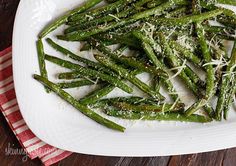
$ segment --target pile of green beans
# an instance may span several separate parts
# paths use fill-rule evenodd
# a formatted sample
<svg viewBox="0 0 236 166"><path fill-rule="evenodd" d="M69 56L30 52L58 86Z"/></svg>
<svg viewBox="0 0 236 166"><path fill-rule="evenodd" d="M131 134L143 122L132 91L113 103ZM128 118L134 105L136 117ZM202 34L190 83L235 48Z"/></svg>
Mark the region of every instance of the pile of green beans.
<svg viewBox="0 0 236 166"><path fill-rule="evenodd" d="M236 5L233 0L216 0L212 1L202 0L115 0L106 0L107 4L101 7L92 8L101 2L101 0L87 0L83 5L72 10L45 27L38 36L37 47L40 75L33 75L34 79L42 83L48 93L53 92L69 103L79 111L96 122L111 129L124 132L125 128L96 113L95 108L109 116L131 120L155 120L206 123L215 120L227 119L236 91L236 14L232 11L215 4ZM88 51L93 53L94 61L78 55L49 38L45 40L51 47L67 58L65 59L49 55L44 52L43 38L63 24L67 25L62 34L56 34L57 39L67 41L74 41L81 42L83 46L80 51ZM175 85L175 77L180 79L183 85L195 95L197 100L188 109L179 94L179 90ZM48 80L47 61L71 71L64 73L58 73L57 77L61 82L54 83ZM83 87L81 86L96 87L93 91L87 94L83 98L77 99L70 95L65 89ZM127 93L127 95L112 98L106 97L117 88ZM227 52L225 41L235 43L230 56ZM145 73L150 75L150 80L145 82L136 75ZM205 72L206 78L200 77L198 70ZM214 97L218 97L216 107L211 102ZM143 93L137 96L134 92L134 87ZM212 20L217 21L220 25L211 25ZM162 95L161 88L165 89L168 94ZM126 50L131 50L132 54L125 54ZM111 45L116 45L117 49L111 49ZM172 100L167 102L166 95ZM200 114L201 109L206 113Z"/></svg>

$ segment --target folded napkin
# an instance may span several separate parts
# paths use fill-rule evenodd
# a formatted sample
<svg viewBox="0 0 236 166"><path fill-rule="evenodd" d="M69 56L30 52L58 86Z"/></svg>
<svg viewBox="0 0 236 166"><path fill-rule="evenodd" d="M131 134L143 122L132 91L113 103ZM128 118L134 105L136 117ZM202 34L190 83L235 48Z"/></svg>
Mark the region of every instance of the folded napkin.
<svg viewBox="0 0 236 166"><path fill-rule="evenodd" d="M48 166L53 164L65 158L71 154L71 152L65 151L51 146L42 141L34 135L32 131L28 127L25 122L19 110L15 93L12 72L12 56L11 47L0 52L0 108L8 123L14 133L25 151L30 159L39 158L44 165Z"/></svg>

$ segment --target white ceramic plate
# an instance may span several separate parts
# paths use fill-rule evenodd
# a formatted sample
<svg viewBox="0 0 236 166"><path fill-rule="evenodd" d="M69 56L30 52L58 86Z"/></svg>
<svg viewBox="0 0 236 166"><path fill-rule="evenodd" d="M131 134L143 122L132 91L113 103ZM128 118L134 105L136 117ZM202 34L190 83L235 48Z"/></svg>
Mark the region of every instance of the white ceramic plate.
<svg viewBox="0 0 236 166"><path fill-rule="evenodd" d="M112 120L127 127L125 134L110 130L92 121L77 111L54 94L46 94L42 85L32 78L33 73L39 73L35 42L40 31L45 25L69 9L83 2L82 1L68 0L21 0L16 17L14 30L13 43L13 56L14 78L17 97L23 117L30 128L39 138L49 144L62 149L75 152L89 154L115 156L154 156L173 155L209 151L233 147L236 146L236 114L232 109L228 121L216 122L205 124L188 123L166 122L144 122L138 121L132 122L108 117ZM54 65L47 63L47 67L49 71L51 80L55 79L55 74L61 71L67 71ZM79 48L79 43L70 43L58 41L61 44L69 48L82 56L90 56L86 54L78 52ZM83 97L89 90L85 88L77 90L68 90L76 97ZM45 49L47 53L61 57L64 57L52 49L45 45ZM54 35L60 33L63 27L49 35L54 39ZM188 99L186 101L189 105L189 95L186 91L182 96Z"/></svg>

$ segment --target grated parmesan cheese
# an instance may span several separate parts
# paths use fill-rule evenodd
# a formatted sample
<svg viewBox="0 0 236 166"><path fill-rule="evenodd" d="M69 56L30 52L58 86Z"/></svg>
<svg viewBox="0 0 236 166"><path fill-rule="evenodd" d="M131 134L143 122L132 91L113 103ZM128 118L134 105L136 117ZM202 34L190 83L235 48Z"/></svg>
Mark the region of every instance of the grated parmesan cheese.
<svg viewBox="0 0 236 166"><path fill-rule="evenodd" d="M116 21L120 21L120 19L116 16L112 14L107 14L110 16L116 19Z"/></svg>
<svg viewBox="0 0 236 166"><path fill-rule="evenodd" d="M173 76L169 77L168 81L169 80L171 80L178 76L182 71L182 70L186 68L186 64L187 60L185 59L182 65L178 67L172 68L171 67L170 71L177 70L178 70Z"/></svg>

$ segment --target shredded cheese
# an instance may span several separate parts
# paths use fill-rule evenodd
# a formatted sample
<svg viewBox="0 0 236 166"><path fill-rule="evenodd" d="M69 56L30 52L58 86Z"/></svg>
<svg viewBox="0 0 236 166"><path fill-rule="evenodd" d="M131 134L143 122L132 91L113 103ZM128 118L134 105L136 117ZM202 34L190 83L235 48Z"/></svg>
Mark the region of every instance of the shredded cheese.
<svg viewBox="0 0 236 166"><path fill-rule="evenodd" d="M170 110L173 110L176 105L180 99L179 100L179 96L171 107Z"/></svg>
<svg viewBox="0 0 236 166"><path fill-rule="evenodd" d="M192 51L194 51L194 47L191 45L189 40L191 39L186 35L184 35L182 36L177 38L177 42L182 46L187 48L188 49Z"/></svg>
<svg viewBox="0 0 236 166"><path fill-rule="evenodd" d="M165 111L166 102L165 102L162 107L162 108L161 112L164 113Z"/></svg>
<svg viewBox="0 0 236 166"><path fill-rule="evenodd" d="M169 80L173 79L179 75L182 71L182 70L186 68L186 64L187 60L185 59L182 65L178 67L172 68L171 67L170 71L177 70L178 70L175 74L168 79Z"/></svg>
<svg viewBox="0 0 236 166"><path fill-rule="evenodd" d="M89 15L85 15L85 17L89 19L89 21L95 18Z"/></svg>
<svg viewBox="0 0 236 166"><path fill-rule="evenodd" d="M107 14L110 16L116 19L116 21L120 21L120 19L116 16L112 14Z"/></svg>

